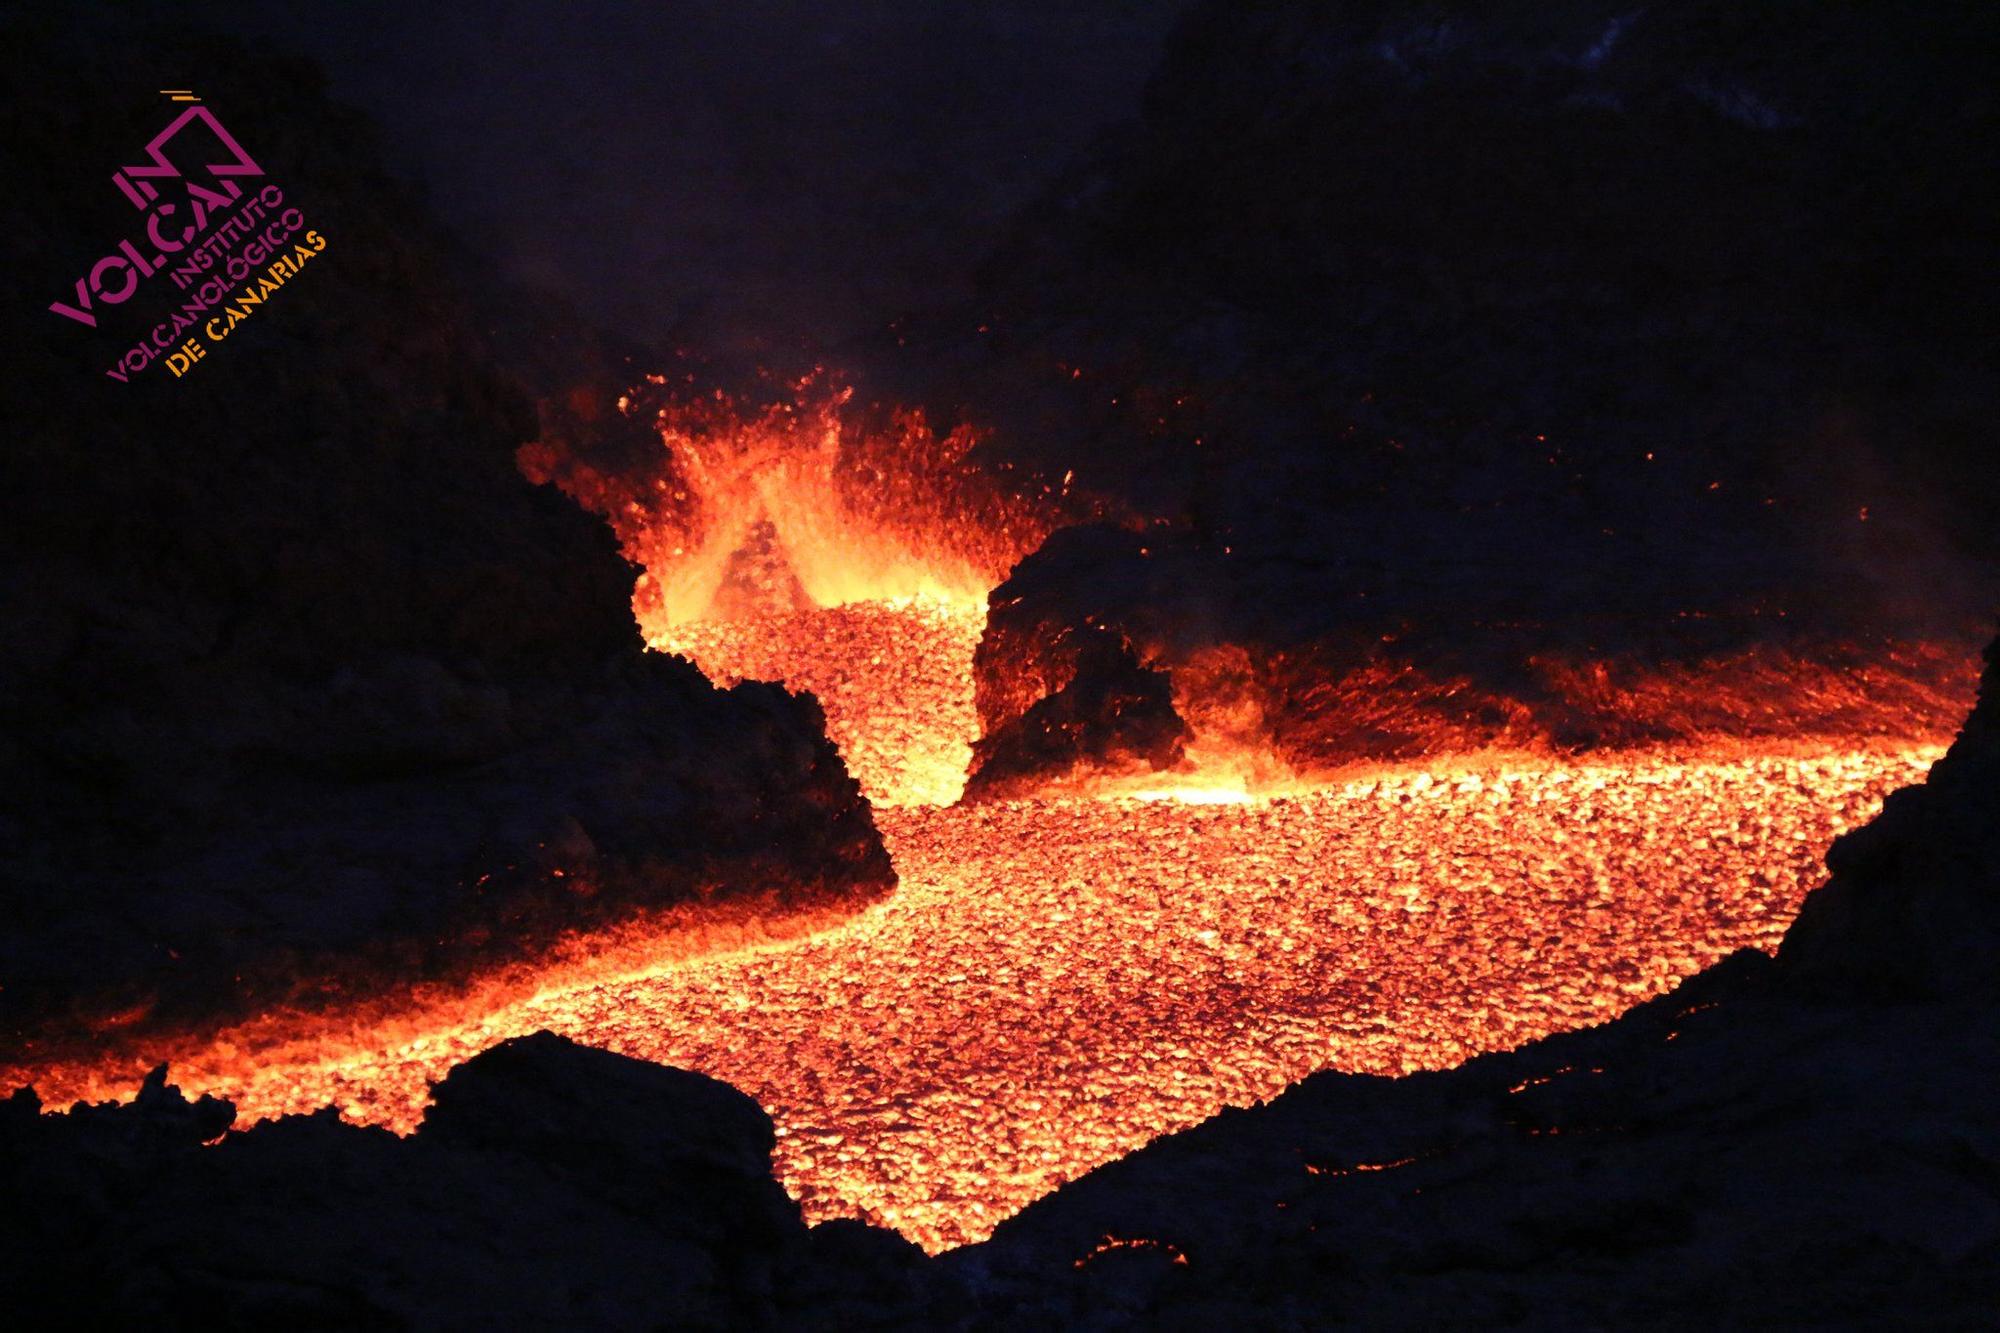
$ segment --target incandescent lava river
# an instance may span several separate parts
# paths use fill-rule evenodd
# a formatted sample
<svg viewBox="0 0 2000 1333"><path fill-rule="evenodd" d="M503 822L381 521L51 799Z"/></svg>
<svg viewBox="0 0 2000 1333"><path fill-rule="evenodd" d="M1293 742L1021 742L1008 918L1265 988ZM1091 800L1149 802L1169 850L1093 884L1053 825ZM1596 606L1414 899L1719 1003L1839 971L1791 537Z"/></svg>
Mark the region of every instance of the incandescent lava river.
<svg viewBox="0 0 2000 1333"><path fill-rule="evenodd" d="M772 677L819 694L834 738L871 799L901 882L891 898L816 931L692 957L666 942L623 941L614 963L562 972L486 1003L395 1019L330 1020L253 1045L239 1032L171 1053L176 1084L236 1100L240 1122L334 1104L347 1118L406 1131L420 1120L430 1080L493 1042L539 1029L722 1078L755 1097L777 1122L777 1173L812 1219L854 1214L895 1228L933 1251L982 1239L1006 1216L1087 1170L1229 1107L1253 1104L1320 1068L1391 1074L1434 1068L1612 1017L1743 946L1775 948L1838 833L1870 818L1888 791L1919 779L1941 751L1936 734L1838 745L1708 744L1567 757L1482 754L1357 769L1260 796L1222 780L956 806L976 721L971 660L984 618L979 589L916 594L846 600L817 589L787 608L680 622L641 613L654 646L687 653L715 678ZM46 1097L130 1095L136 1070L81 1067L36 1071Z"/></svg>

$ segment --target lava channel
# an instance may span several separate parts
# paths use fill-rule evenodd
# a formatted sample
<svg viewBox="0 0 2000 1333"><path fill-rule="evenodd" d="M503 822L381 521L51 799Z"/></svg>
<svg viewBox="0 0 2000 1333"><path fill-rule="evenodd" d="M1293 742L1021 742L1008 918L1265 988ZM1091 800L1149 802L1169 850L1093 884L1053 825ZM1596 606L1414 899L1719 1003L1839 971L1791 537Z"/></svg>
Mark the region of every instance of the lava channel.
<svg viewBox="0 0 2000 1333"><path fill-rule="evenodd" d="M1069 1179L1228 1106L1252 1105L1320 1068L1391 1074L1438 1067L1609 1018L1744 946L1775 949L1839 832L1871 818L1888 791L1920 779L1941 750L1937 737L1801 746L1710 745L1572 757L1470 756L1356 771L1316 789L1272 798L1202 788L946 806L962 768L976 610L908 601L801 613L743 628L685 626L677 643L722 676L764 672L823 690L834 730L871 793L902 883L892 898L805 939L690 958L627 953L620 967L413 1019L316 1018L276 1040L231 1035L165 1055L181 1087L234 1099L242 1123L334 1105L349 1119L408 1132L420 1121L429 1082L488 1045L539 1029L725 1079L758 1099L778 1124L777 1173L811 1219L861 1215L937 1250L983 1239L1000 1220ZM28 1071L49 1101L132 1094L142 1069L99 1062Z"/></svg>

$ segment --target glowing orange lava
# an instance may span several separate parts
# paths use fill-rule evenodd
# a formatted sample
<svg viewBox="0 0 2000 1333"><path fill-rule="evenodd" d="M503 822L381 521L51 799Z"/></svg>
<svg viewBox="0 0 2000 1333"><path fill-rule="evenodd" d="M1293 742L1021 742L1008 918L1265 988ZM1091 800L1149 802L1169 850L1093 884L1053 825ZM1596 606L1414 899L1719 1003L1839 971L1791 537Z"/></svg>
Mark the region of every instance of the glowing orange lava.
<svg viewBox="0 0 2000 1333"><path fill-rule="evenodd" d="M642 468L621 456L612 471L545 441L522 447L519 464L532 479L551 482L608 520L630 559L644 568L635 588L634 611L649 640L692 620L739 620L762 613L832 607L873 600L918 598L983 609L985 593L1058 524L1103 512L1062 484L988 470L975 456L982 439L967 426L938 433L918 411L864 412L846 389L813 374L795 382L763 386L769 403L755 407L720 391L688 397L656 375L619 400L621 413L648 421L664 447Z"/></svg>
<svg viewBox="0 0 2000 1333"><path fill-rule="evenodd" d="M1082 1172L1231 1105L1251 1104L1324 1067L1390 1074L1435 1067L1610 1017L1746 944L1772 949L1811 886L1831 838L1871 815L1887 791L1921 777L1937 747L1818 755L1616 756L1587 763L1499 762L1382 770L1316 794L1239 804L1076 798L878 812L903 881L893 899L812 939L636 969L629 975L569 985L413 1033L399 1026L296 1040L288 1052L226 1046L178 1053L176 1082L236 1099L247 1119L336 1105L350 1118L407 1131L419 1119L431 1079L504 1037L548 1028L609 1049L712 1073L755 1095L779 1124L778 1173L812 1218L857 1214L894 1226L932 1250L980 1239L1003 1217ZM40 1070L41 1091L53 1101L132 1091L137 1068Z"/></svg>
<svg viewBox="0 0 2000 1333"><path fill-rule="evenodd" d="M351 1119L407 1131L419 1121L430 1081L495 1041L541 1029L723 1078L755 1097L778 1123L778 1175L812 1219L855 1214L895 1227L932 1251L984 1238L1003 1217L1083 1172L1232 1105L1250 1105L1325 1067L1388 1074L1435 1067L1606 1019L1744 946L1775 948L1838 833L1870 818L1888 791L1919 779L1942 750L1932 732L1809 745L1756 739L1631 749L1579 758L1487 753L1353 769L1274 791L1224 755L1187 772L1018 801L954 807L977 726L970 671L987 588L1044 521L1022 510L996 530L938 519L842 432L837 394L814 408L743 417L629 401L627 410L657 412L676 466L662 476L660 505L552 456L528 462L612 516L629 551L650 566L635 603L651 643L690 656L715 678L776 678L820 697L832 734L871 800L902 882L893 897L807 938L688 957L678 934L625 936L616 955L438 1011L271 1020L180 1049L161 1050L181 1087L235 1099L243 1122L333 1104ZM48 1101L133 1094L146 1061L93 1061L27 1071ZM966 446L904 423L923 457L962 462ZM1103 1250L1155 1242L1105 1237Z"/></svg>
<svg viewBox="0 0 2000 1333"><path fill-rule="evenodd" d="M733 621L699 621L655 628L648 637L653 647L686 655L721 685L747 679L772 680L815 695L826 713L828 732L869 800L878 806L949 805L963 792L977 724L971 663L984 621L983 605L928 598L904 598L893 601L856 603L823 610L764 614Z"/></svg>

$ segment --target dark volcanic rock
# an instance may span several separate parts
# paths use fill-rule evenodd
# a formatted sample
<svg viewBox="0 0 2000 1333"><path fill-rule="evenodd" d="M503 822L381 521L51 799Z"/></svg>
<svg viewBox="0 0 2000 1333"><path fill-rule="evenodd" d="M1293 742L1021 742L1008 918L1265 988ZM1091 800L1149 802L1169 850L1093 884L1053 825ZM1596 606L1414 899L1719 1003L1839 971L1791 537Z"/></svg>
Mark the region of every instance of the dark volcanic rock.
<svg viewBox="0 0 2000 1333"><path fill-rule="evenodd" d="M2000 490L1982 424L2000 392L1987 358L1995 312L1973 294L1992 239L1979 184L1992 178L1995 110L1984 71L2000 44L2000 18L1970 0L1934 7L1920 25L1895 5L1692 1L1641 8L1600 0L1522 7L1475 3L1213 3L1191 10L1148 89L1144 118L1057 181L990 264L979 305L900 324L880 373L933 401L997 421L1023 455L1234 546L1332 566L1331 595L1470 574L1477 602L1602 615L1784 606L1792 615L1891 616L1980 605L1991 579L1968 581L1966 561L2000 556L1987 516ZM1931 573L1926 608L1910 606L1908 578Z"/></svg>
<svg viewBox="0 0 2000 1333"><path fill-rule="evenodd" d="M1777 643L1978 634L2000 582L1991 512L2000 494L1986 423L2000 410L1993 304L1974 297L1993 238L1979 183L1994 179L1995 107L1985 70L2000 49L2000 10L1967 2L1934 7L1919 24L1896 6L1574 0L1548 5L1213 2L1193 7L1149 89L1143 122L1109 139L1056 183L989 265L979 303L902 324L872 358L874 386L988 423L1020 461L1173 523L1134 540L1185 571L1193 588L1163 587L1133 553L1100 562L1086 613L1134 640L1142 666L1176 666L1147 623L1189 631L1209 612L1269 670L1252 703L1282 705L1316 674L1366 669L1377 684L1420 672L1412 707L1471 734L1508 741L1510 698L1534 711L1525 730L1582 745L1619 735L1533 679L1535 662L1570 652L1670 664ZM1413 730L1392 706L1317 751L1398 752ZM1023 569L1019 617L1080 626L1052 604L1083 599ZM1333 709L1279 720L1300 734L1339 729Z"/></svg>
<svg viewBox="0 0 2000 1333"><path fill-rule="evenodd" d="M0 202L16 251L0 282L12 364L0 424L10 444L0 463L0 1064L74 1017L86 1030L108 1014L180 1023L270 1003L339 973L338 988L442 974L487 955L532 949L560 930L751 887L795 898L881 891L892 879L866 807L828 742L816 706L763 687L718 692L686 664L644 657L629 606L634 574L604 524L517 472L514 451L537 433L536 397L559 400L558 429L613 429L616 357L564 315L524 299L497 337L460 279L477 268L440 236L415 198L381 172L372 126L327 101L310 67L182 32L133 32L130 17L82 12L5 20L8 178L30 183ZM160 87L184 84L199 69L203 94L328 247L181 379L157 365L121 385L103 375L131 342L60 319L45 308L135 223L107 176L162 128Z"/></svg>
<svg viewBox="0 0 2000 1333"><path fill-rule="evenodd" d="M438 1105L412 1139L342 1124L331 1112L274 1122L204 1148L228 1123L230 1108L206 1099L190 1107L158 1072L136 1104L37 1117L28 1099L0 1104L0 1265L12 1318L25 1325L80 1327L116 1322L219 1327L830 1327L821 1304L845 1291L850 1317L876 1312L911 1292L901 1241L849 1224L821 1240L770 1176L771 1123L747 1097L702 1076L637 1062L540 1034L504 1044L459 1067L438 1087ZM819 1293L809 1303L787 1310L792 1291Z"/></svg>
<svg viewBox="0 0 2000 1333"><path fill-rule="evenodd" d="M1394 1080L1320 1073L1262 1108L1224 1114L1082 1178L1002 1224L991 1241L942 1260L1005 1326L1140 1328L1519 1325L1543 1327L1979 1324L2000 1297L2000 1155L1990 1110L2000 1092L2000 1051L1989 1007L1960 1005L1901 1010L1803 1004L1775 988L1769 959L1748 953L1612 1024L1442 1072Z"/></svg>
<svg viewBox="0 0 2000 1333"><path fill-rule="evenodd" d="M1187 728L1175 710L1169 673L1139 665L1129 642L1113 631L1088 626L1058 635L1050 645L1050 657L1062 664L1063 683L1012 719L982 719L982 736L974 745L965 800L992 799L1045 788L1051 779L1149 772L1172 767L1183 759Z"/></svg>
<svg viewBox="0 0 2000 1333"><path fill-rule="evenodd" d="M1428 575L1362 587L1332 568L1266 551L1218 548L1187 532L1099 524L1057 531L993 592L973 671L983 739L975 755L974 792L986 771L1017 785L1065 775L1088 753L1115 755L1119 764L1169 767L1182 758L1182 744L1114 743L1128 733L1144 740L1150 714L1130 707L1135 690L1089 686L1079 665L1088 644L1106 681L1142 681L1184 726L1180 741L1304 774L1350 762L1499 747L1576 749L1677 740L1939 734L1960 719L1973 694L1972 643L1952 633L1925 644L1728 615L1621 622L1475 609L1481 566L1468 566L1453 584Z"/></svg>
<svg viewBox="0 0 2000 1333"><path fill-rule="evenodd" d="M1089 1327L1552 1325L1981 1324L2000 1300L2000 1043L1995 1022L2000 870L1996 640L1979 706L1928 782L1892 795L1881 817L1835 845L1830 882L1810 897L1775 961L1747 950L1615 1022L1437 1073L1390 1080L1323 1072L1256 1110L1228 1112L1090 1174L1003 1223L989 1242L943 1261L997 1319Z"/></svg>
<svg viewBox="0 0 2000 1333"><path fill-rule="evenodd" d="M728 1085L695 1073L654 1065L581 1046L545 1032L504 1042L454 1070L435 1086L421 1132L429 1142L525 1156L569 1172L601 1197L638 1211L669 1197L698 1202L688 1236L725 1249L769 1246L797 1225L798 1211L770 1175L770 1155L776 1141L771 1120L752 1099Z"/></svg>
<svg viewBox="0 0 2000 1333"><path fill-rule="evenodd" d="M1830 881L1809 898L1784 942L1779 960L1800 984L1823 990L1895 999L1936 998L2000 1000L2000 639L1988 647L1979 701L1956 741L1921 784L1891 794L1879 818L1839 839L1829 851Z"/></svg>

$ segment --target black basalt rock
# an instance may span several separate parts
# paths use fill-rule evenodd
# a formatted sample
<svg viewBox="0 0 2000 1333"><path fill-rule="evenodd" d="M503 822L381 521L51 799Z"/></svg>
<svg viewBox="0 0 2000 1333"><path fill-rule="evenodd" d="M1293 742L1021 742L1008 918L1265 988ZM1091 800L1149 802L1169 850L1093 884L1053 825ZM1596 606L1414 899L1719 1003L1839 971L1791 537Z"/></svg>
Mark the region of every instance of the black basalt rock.
<svg viewBox="0 0 2000 1333"><path fill-rule="evenodd" d="M698 1074L636 1061L541 1033L507 1042L458 1067L436 1087L436 1105L413 1137L344 1124L332 1109L264 1124L217 1142L234 1110L207 1097L191 1104L156 1069L135 1102L44 1116L30 1093L0 1104L0 1281L21 1326L387 1327L790 1328L918 1323L924 1295L922 1255L901 1239L852 1221L811 1231L771 1174L772 1123L748 1096Z"/></svg>
<svg viewBox="0 0 2000 1333"><path fill-rule="evenodd" d="M1923 783L1891 794L1878 818L1836 841L1828 854L1829 882L1809 897L1780 950L1780 961L1795 985L1816 993L1898 999L2000 999L2000 639L1988 647L1978 703L1948 752L1934 766Z"/></svg>
<svg viewBox="0 0 2000 1333"><path fill-rule="evenodd" d="M699 1074L621 1057L542 1032L502 1043L457 1067L436 1085L418 1138L427 1144L523 1156L561 1170L596 1197L649 1218L650 1224L733 1250L772 1247L801 1228L798 1210L771 1177L772 1123L755 1101L729 1085Z"/></svg>
<svg viewBox="0 0 2000 1333"><path fill-rule="evenodd" d="M11 365L0 428L0 672L0 1065L103 1032L114 1015L128 1032L197 1025L532 955L561 934L746 891L864 900L894 883L868 810L810 702L761 687L727 691L642 647L631 607L635 572L604 523L515 466L548 398L610 423L621 377L641 373L573 314L513 291L443 234L415 192L386 175L373 126L329 97L309 64L179 28L149 33L130 15L10 11L0 22L11 175L38 183L0 200L20 261L0 276ZM118 384L102 373L121 351L110 324L91 330L48 313L49 300L133 221L107 176L162 126L158 85L206 69L205 97L327 249L182 379L157 365Z"/></svg>

